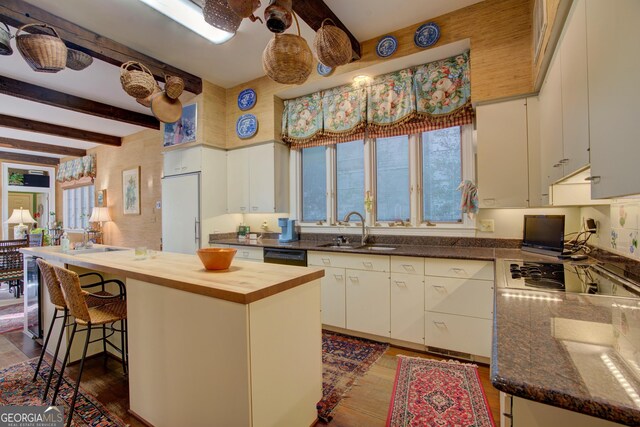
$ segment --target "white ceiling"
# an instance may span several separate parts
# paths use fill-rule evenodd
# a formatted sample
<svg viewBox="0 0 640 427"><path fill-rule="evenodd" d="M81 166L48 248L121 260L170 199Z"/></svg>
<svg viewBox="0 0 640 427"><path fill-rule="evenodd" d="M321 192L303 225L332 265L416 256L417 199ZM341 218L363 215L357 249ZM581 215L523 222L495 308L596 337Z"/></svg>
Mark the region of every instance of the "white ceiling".
<svg viewBox="0 0 640 427"><path fill-rule="evenodd" d="M226 88L263 76L261 54L272 35L262 24L244 20L235 36L226 44L214 45L137 0L116 0L98 1L76 0L27 0L34 5L157 59ZM358 39L363 41L476 3L480 0L347 0L324 0ZM96 59L85 71L64 70L54 74L33 72L18 53L13 40L14 52L13 56L0 56L0 74L12 78L111 105L146 114L151 112L122 91L119 81L119 68ZM30 119L118 136L126 136L144 128L48 106L0 94L0 113ZM98 145L93 143L0 127L0 137L4 137L88 149ZM405 62L427 61L419 54L408 58L403 62L389 61L362 71L372 75L384 73L390 65L394 69L412 65ZM311 46L315 33L300 19L301 33ZM290 96L311 92L319 88L292 88ZM327 78L318 83L325 86L341 84L334 78ZM256 14L260 17L270 0L262 0L262 6ZM1 150L19 153L24 151L0 147ZM55 157L60 156L33 152L33 154ZM187 99L192 95L185 93L182 99ZM351 76L340 76L344 80Z"/></svg>

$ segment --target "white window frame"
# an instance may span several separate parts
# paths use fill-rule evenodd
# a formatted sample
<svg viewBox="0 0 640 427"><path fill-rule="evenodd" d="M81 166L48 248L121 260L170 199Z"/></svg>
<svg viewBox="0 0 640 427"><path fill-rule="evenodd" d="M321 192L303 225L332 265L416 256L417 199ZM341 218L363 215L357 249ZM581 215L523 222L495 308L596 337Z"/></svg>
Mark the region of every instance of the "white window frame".
<svg viewBox="0 0 640 427"><path fill-rule="evenodd" d="M69 222L70 218L68 217L69 211L69 206L68 202L67 191L78 190L87 187L93 187L93 192L89 196L88 200L93 200L93 206L89 206L88 212L84 214L87 215L87 219L91 215L93 207L95 207L95 185L92 183L85 185L72 187L63 189L62 193L63 205L62 215L63 223L63 230L70 232L83 232L85 228L70 228ZM89 223L87 221L87 227L89 227Z"/></svg>
<svg viewBox="0 0 640 427"><path fill-rule="evenodd" d="M369 191L374 199L371 211L365 212L365 223L369 228L371 234L383 235L387 234L404 235L427 235L467 237L475 237L476 221L463 214L461 223L436 223L432 227L421 221L422 200L421 189L422 174L421 159L421 133L409 135L410 215L410 224L406 226L396 226L386 222L375 223L376 196L375 187L375 139L365 139L364 144L365 196ZM338 223L336 200L336 179L337 169L335 144L326 148L326 189L327 220L320 223L298 221L302 230L315 233L335 233L356 234L361 231L354 218L349 224ZM301 174L302 158L300 150L292 150L290 158L291 186L290 184L291 213L302 219L302 193ZM463 125L461 129L462 161L462 180L471 180L475 182L475 163L473 141L473 125Z"/></svg>

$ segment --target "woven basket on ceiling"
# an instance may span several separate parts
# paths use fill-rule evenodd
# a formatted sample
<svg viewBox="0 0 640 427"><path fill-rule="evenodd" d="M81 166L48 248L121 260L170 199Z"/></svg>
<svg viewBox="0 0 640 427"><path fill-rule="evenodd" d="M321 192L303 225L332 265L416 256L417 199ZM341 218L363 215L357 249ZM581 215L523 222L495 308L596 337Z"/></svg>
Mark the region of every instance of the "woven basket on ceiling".
<svg viewBox="0 0 640 427"><path fill-rule="evenodd" d="M19 51L32 70L39 72L55 73L60 71L65 68L67 60L67 48L54 28L45 24L28 24L19 28L16 34L16 43ZM45 28L51 30L54 35L42 34L18 34L23 30L32 26Z"/></svg>
<svg viewBox="0 0 640 427"><path fill-rule="evenodd" d="M184 83L183 79L177 76L171 76L165 75L165 86L164 90L168 97L172 99L176 99L183 93L184 87Z"/></svg>
<svg viewBox="0 0 640 427"><path fill-rule="evenodd" d="M263 52L262 61L264 72L273 80L279 83L286 84L301 84L306 81L312 70L313 55L305 39L300 36L300 29L296 17L295 19L298 26L298 35L290 34L275 34L268 44Z"/></svg>
<svg viewBox="0 0 640 427"><path fill-rule="evenodd" d="M77 71L83 70L93 63L93 58L89 55L83 52L73 49L68 48L67 53L67 57L66 66L71 69Z"/></svg>
<svg viewBox="0 0 640 427"><path fill-rule="evenodd" d="M235 13L228 5L227 0L206 0L203 11L204 20L211 25L228 32L235 33L243 19Z"/></svg>
<svg viewBox="0 0 640 427"><path fill-rule="evenodd" d="M0 27L0 55L10 56L13 52L10 42L11 36L10 29L6 23L2 23L6 29Z"/></svg>
<svg viewBox="0 0 640 427"><path fill-rule="evenodd" d="M322 23L316 34L314 41L314 46L319 62L327 66L334 68L338 66L348 64L352 58L352 49L351 42L347 34L341 29L336 26L331 19L327 18ZM326 21L331 21L331 25L325 25Z"/></svg>
<svg viewBox="0 0 640 427"><path fill-rule="evenodd" d="M155 95L162 92L162 90L158 84L156 84L154 91L148 96L144 98L137 98L136 101L140 104L148 108L152 107L151 106L151 102Z"/></svg>
<svg viewBox="0 0 640 427"><path fill-rule="evenodd" d="M153 75L149 69L144 64L133 61L127 61L121 65L121 73L120 78L121 84L125 92L136 99L145 98L152 94L157 84Z"/></svg>

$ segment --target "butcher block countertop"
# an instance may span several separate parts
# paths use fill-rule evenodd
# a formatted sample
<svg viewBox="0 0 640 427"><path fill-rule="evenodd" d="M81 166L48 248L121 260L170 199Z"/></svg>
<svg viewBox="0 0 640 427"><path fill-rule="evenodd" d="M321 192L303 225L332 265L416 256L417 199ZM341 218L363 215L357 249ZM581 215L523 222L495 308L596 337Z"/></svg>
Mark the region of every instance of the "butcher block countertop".
<svg viewBox="0 0 640 427"><path fill-rule="evenodd" d="M41 257L47 260L55 261L92 270L108 273L215 298L243 304L248 304L320 278L324 276L324 270L320 268L289 266L273 264L267 264L234 260L229 270L209 271L203 268L198 256L165 252L158 252L156 257L139 260L135 259L134 250L129 249L104 252L76 251L63 252L58 245L48 247L32 247L20 249L25 254ZM100 250L106 246L95 245L93 250Z"/></svg>

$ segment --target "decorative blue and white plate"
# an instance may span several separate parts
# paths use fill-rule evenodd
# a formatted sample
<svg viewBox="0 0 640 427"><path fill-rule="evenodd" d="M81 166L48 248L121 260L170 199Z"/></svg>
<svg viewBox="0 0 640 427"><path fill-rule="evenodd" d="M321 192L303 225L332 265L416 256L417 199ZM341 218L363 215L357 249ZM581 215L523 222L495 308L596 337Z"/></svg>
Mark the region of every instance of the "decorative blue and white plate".
<svg viewBox="0 0 640 427"><path fill-rule="evenodd" d="M249 88L244 90L239 93L238 97L237 102L239 109L243 111L248 110L254 107L256 103L257 97L256 92L252 89Z"/></svg>
<svg viewBox="0 0 640 427"><path fill-rule="evenodd" d="M388 35L381 38L378 43L376 47L376 54L380 57L385 58L390 56L396 52L398 45L398 41L394 36Z"/></svg>
<svg viewBox="0 0 640 427"><path fill-rule="evenodd" d="M416 46L422 48L426 48L431 46L437 42L440 36L440 30L438 25L433 22L422 24L416 31L414 37L414 42Z"/></svg>
<svg viewBox="0 0 640 427"><path fill-rule="evenodd" d="M236 124L236 132L239 138L244 139L250 138L254 136L258 129L258 121L255 115L251 114L244 114L239 117Z"/></svg>
<svg viewBox="0 0 640 427"><path fill-rule="evenodd" d="M326 76L330 75L333 71L333 68L325 65L320 62L318 62L317 69L317 73L322 76Z"/></svg>

